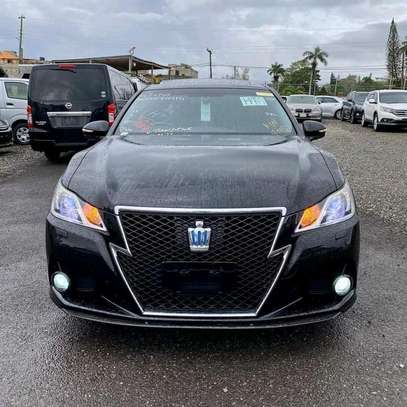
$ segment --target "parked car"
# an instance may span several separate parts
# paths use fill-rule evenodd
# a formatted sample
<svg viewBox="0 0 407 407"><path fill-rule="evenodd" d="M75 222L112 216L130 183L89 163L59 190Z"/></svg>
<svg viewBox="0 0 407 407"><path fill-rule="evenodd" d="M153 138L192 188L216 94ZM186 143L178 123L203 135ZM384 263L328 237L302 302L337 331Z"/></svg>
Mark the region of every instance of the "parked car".
<svg viewBox="0 0 407 407"><path fill-rule="evenodd" d="M135 93L136 87L126 75L106 65L100 64L65 64L34 65L31 72L27 106L28 122L32 148L37 151L43 151L49 160L57 160L62 151L79 150L87 147L98 141L85 138L82 132L82 127L88 122L98 120L106 120L111 126L119 111Z"/></svg>
<svg viewBox="0 0 407 407"><path fill-rule="evenodd" d="M312 95L306 95L300 94L298 95L292 95L288 96L286 102L293 115L294 115L299 122L306 120L313 120L322 121L322 110L316 99L316 97Z"/></svg>
<svg viewBox="0 0 407 407"><path fill-rule="evenodd" d="M343 99L335 96L316 96L316 100L320 105L322 112L323 117L333 117L337 119L341 119L342 109Z"/></svg>
<svg viewBox="0 0 407 407"><path fill-rule="evenodd" d="M300 126L274 90L244 81L188 80L167 81L145 89L133 98L110 128L106 121L92 122L83 127L85 134L102 139L95 146L74 156L56 188L47 220L46 233L50 293L54 302L72 315L99 321L146 327L239 328L270 327L326 321L346 311L355 301L359 250L359 222L351 189L333 156L314 146L311 141L324 136L326 128L322 123L307 120Z"/></svg>
<svg viewBox="0 0 407 407"><path fill-rule="evenodd" d="M28 80L16 78L0 78L0 119L8 122L12 129L12 133L13 141L17 144L29 144L29 136L27 124L27 117L26 113L27 105Z"/></svg>
<svg viewBox="0 0 407 407"><path fill-rule="evenodd" d="M388 126L407 127L407 91L403 90L378 90L369 93L364 103L364 111L362 119L362 126L366 127L369 123L373 123L373 127L375 131L379 131Z"/></svg>
<svg viewBox="0 0 407 407"><path fill-rule="evenodd" d="M0 147L8 146L12 144L12 130L8 122L4 121L5 120L0 120Z"/></svg>
<svg viewBox="0 0 407 407"><path fill-rule="evenodd" d="M346 98L343 102L342 112L342 116L341 118L343 121L348 120L353 124L357 123L362 117L363 113L363 105L366 98L369 92L359 92L353 91L348 94Z"/></svg>

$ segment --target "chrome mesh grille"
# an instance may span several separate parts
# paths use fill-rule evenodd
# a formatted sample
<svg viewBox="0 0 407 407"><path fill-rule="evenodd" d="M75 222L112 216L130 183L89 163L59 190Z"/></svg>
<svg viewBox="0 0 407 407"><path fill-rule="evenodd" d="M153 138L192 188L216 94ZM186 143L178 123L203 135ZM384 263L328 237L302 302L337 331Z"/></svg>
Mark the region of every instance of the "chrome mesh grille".
<svg viewBox="0 0 407 407"><path fill-rule="evenodd" d="M179 214L154 214L120 211L120 217L124 233L132 256L118 252L117 257L120 267L133 293L145 312L186 313L251 313L256 311L270 288L283 260L283 253L269 258L267 257L277 232L281 216L281 212L244 214L207 214L203 215ZM233 265L235 269L234 284L229 290L202 294L179 292L163 284L163 266L172 262L208 266L212 264L225 263ZM187 231L189 227L194 227L197 220L202 220L206 227L210 227L212 231L209 252L190 252Z"/></svg>

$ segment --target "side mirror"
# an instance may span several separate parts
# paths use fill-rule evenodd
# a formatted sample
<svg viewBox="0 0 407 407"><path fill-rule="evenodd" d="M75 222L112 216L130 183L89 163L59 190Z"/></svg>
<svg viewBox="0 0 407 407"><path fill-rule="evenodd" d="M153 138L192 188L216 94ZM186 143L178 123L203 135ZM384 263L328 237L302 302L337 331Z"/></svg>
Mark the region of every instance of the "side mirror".
<svg viewBox="0 0 407 407"><path fill-rule="evenodd" d="M314 140L319 139L325 136L326 132L326 126L319 122L310 120L305 120L303 123L303 128L305 136L311 141Z"/></svg>
<svg viewBox="0 0 407 407"><path fill-rule="evenodd" d="M82 129L83 134L87 138L100 138L105 136L109 130L109 124L107 121L99 120L100 121L95 121L87 123Z"/></svg>
<svg viewBox="0 0 407 407"><path fill-rule="evenodd" d="M376 104L377 103L375 99L372 98L368 100L368 103L371 104Z"/></svg>

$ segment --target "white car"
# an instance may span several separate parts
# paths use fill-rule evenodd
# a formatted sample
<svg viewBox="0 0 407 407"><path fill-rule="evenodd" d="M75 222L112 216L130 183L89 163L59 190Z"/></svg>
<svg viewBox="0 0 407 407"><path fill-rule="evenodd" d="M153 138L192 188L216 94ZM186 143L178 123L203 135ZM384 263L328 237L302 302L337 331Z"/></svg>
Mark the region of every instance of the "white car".
<svg viewBox="0 0 407 407"><path fill-rule="evenodd" d="M386 126L390 126L407 127L407 91L403 90L377 90L369 93L363 105L363 112L361 124L365 128L369 123L373 123L373 127L375 131L380 131Z"/></svg>
<svg viewBox="0 0 407 407"><path fill-rule="evenodd" d="M322 110L323 117L333 117L337 119L341 119L341 114L343 103L343 99L335 96L316 96L316 98Z"/></svg>
<svg viewBox="0 0 407 407"><path fill-rule="evenodd" d="M12 128L13 140L16 144L27 144L30 142L27 123L27 103L28 81L29 80L17 78L0 78L0 120L4 120L8 122Z"/></svg>

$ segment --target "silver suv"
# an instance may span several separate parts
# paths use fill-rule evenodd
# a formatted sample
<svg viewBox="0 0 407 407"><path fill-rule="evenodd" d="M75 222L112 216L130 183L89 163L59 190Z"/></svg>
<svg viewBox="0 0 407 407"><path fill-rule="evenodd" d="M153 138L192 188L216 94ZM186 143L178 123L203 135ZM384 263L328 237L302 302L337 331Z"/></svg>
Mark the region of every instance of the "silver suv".
<svg viewBox="0 0 407 407"><path fill-rule="evenodd" d="M30 142L27 124L27 103L28 81L29 80L17 78L0 78L0 120L4 120L8 122L12 129L13 141L17 144L27 144Z"/></svg>

